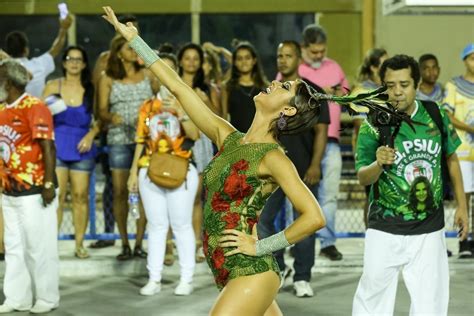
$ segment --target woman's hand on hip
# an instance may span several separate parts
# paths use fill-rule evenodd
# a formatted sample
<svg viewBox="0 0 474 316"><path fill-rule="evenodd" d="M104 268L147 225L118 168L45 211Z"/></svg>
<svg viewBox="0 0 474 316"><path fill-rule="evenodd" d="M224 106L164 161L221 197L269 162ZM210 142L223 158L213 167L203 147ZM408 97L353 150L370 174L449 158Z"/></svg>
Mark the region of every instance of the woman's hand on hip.
<svg viewBox="0 0 474 316"><path fill-rule="evenodd" d="M219 245L223 248L227 248L231 247L235 249L225 253L225 256L229 256L240 253L251 256L256 256L256 243L257 239L256 236L250 235L234 229L228 229L223 231L223 236L219 240Z"/></svg>

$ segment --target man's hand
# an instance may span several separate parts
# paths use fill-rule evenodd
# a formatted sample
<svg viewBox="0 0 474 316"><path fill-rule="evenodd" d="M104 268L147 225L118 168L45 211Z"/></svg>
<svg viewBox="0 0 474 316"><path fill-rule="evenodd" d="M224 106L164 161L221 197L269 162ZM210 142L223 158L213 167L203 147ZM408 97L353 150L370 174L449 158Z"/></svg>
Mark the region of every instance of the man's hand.
<svg viewBox="0 0 474 316"><path fill-rule="evenodd" d="M468 216L466 208L458 207L456 210L454 217L454 224L459 230L458 236L460 240L461 241L462 241L467 239L469 222Z"/></svg>
<svg viewBox="0 0 474 316"><path fill-rule="evenodd" d="M43 206L46 207L53 201L56 195L55 189L54 185L48 188L43 187L41 194L43 202Z"/></svg>
<svg viewBox="0 0 474 316"><path fill-rule="evenodd" d="M60 29L65 30L69 29L69 28L72 24L73 20L71 15L69 14L68 14L65 19L60 19L59 21L60 25Z"/></svg>
<svg viewBox="0 0 474 316"><path fill-rule="evenodd" d="M316 184L320 182L321 176L321 170L319 166L315 166L311 165L310 166L307 170L303 179L303 180L307 185L311 186Z"/></svg>
<svg viewBox="0 0 474 316"><path fill-rule="evenodd" d="M392 148L387 146L381 146L377 149L376 154L376 158L377 164L381 167L384 165L392 165L395 161L396 156L395 153L395 149Z"/></svg>

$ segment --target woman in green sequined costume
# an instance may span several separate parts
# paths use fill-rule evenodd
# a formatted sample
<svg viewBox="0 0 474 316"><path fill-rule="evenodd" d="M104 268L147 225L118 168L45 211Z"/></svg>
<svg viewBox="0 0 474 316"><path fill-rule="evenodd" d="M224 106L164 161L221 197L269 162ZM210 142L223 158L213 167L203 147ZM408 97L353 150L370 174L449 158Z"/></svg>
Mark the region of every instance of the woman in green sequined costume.
<svg viewBox="0 0 474 316"><path fill-rule="evenodd" d="M274 300L278 291L280 281L277 265L272 255L256 256L256 222L266 200L279 185L301 215L284 232L287 241L292 245L325 226L325 220L317 201L298 176L295 168L278 143L278 135L296 133L313 126L318 117L318 105L316 99L312 97L308 84L302 81L296 81L284 83L273 81L269 87L254 98L256 112L252 125L246 134L240 133L226 121L213 113L202 101L196 93L180 79L178 75L161 60L156 60L148 67L177 98L191 119L221 150L205 170L205 184L207 200L204 213L204 239L206 257L221 292L210 313L212 315L281 315L281 311ZM105 7L106 18L129 42L137 36L137 31L131 24L125 25L118 22L112 9Z"/></svg>

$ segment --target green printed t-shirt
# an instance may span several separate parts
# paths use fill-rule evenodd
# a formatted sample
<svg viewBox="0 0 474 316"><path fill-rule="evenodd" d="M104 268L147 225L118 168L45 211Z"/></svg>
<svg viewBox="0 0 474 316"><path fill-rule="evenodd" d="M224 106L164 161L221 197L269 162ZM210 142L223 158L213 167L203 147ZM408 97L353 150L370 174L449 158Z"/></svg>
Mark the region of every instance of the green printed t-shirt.
<svg viewBox="0 0 474 316"><path fill-rule="evenodd" d="M402 235L415 235L433 232L444 228L443 191L441 172L442 145L448 157L462 143L444 111L440 110L447 137L441 146L442 136L438 128L420 101L416 101L416 107L411 119L426 125L415 125L415 133L407 123L403 122L395 140L396 158L395 163L379 177L379 199L374 201L373 185L369 197L369 227L390 233ZM356 172L362 167L372 164L376 159L376 150L380 145L377 129L365 121L360 128L357 145L356 162Z"/></svg>

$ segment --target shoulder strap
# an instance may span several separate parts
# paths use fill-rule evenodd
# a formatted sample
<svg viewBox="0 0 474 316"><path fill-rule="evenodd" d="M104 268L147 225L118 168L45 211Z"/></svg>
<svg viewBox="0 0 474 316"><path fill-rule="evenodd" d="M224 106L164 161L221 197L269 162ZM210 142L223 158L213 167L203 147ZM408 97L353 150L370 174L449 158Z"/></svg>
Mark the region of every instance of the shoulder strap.
<svg viewBox="0 0 474 316"><path fill-rule="evenodd" d="M441 114L439 107L435 102L429 101L420 101L430 116L431 118L435 123L440 131L443 140L447 137L443 124L443 122Z"/></svg>

